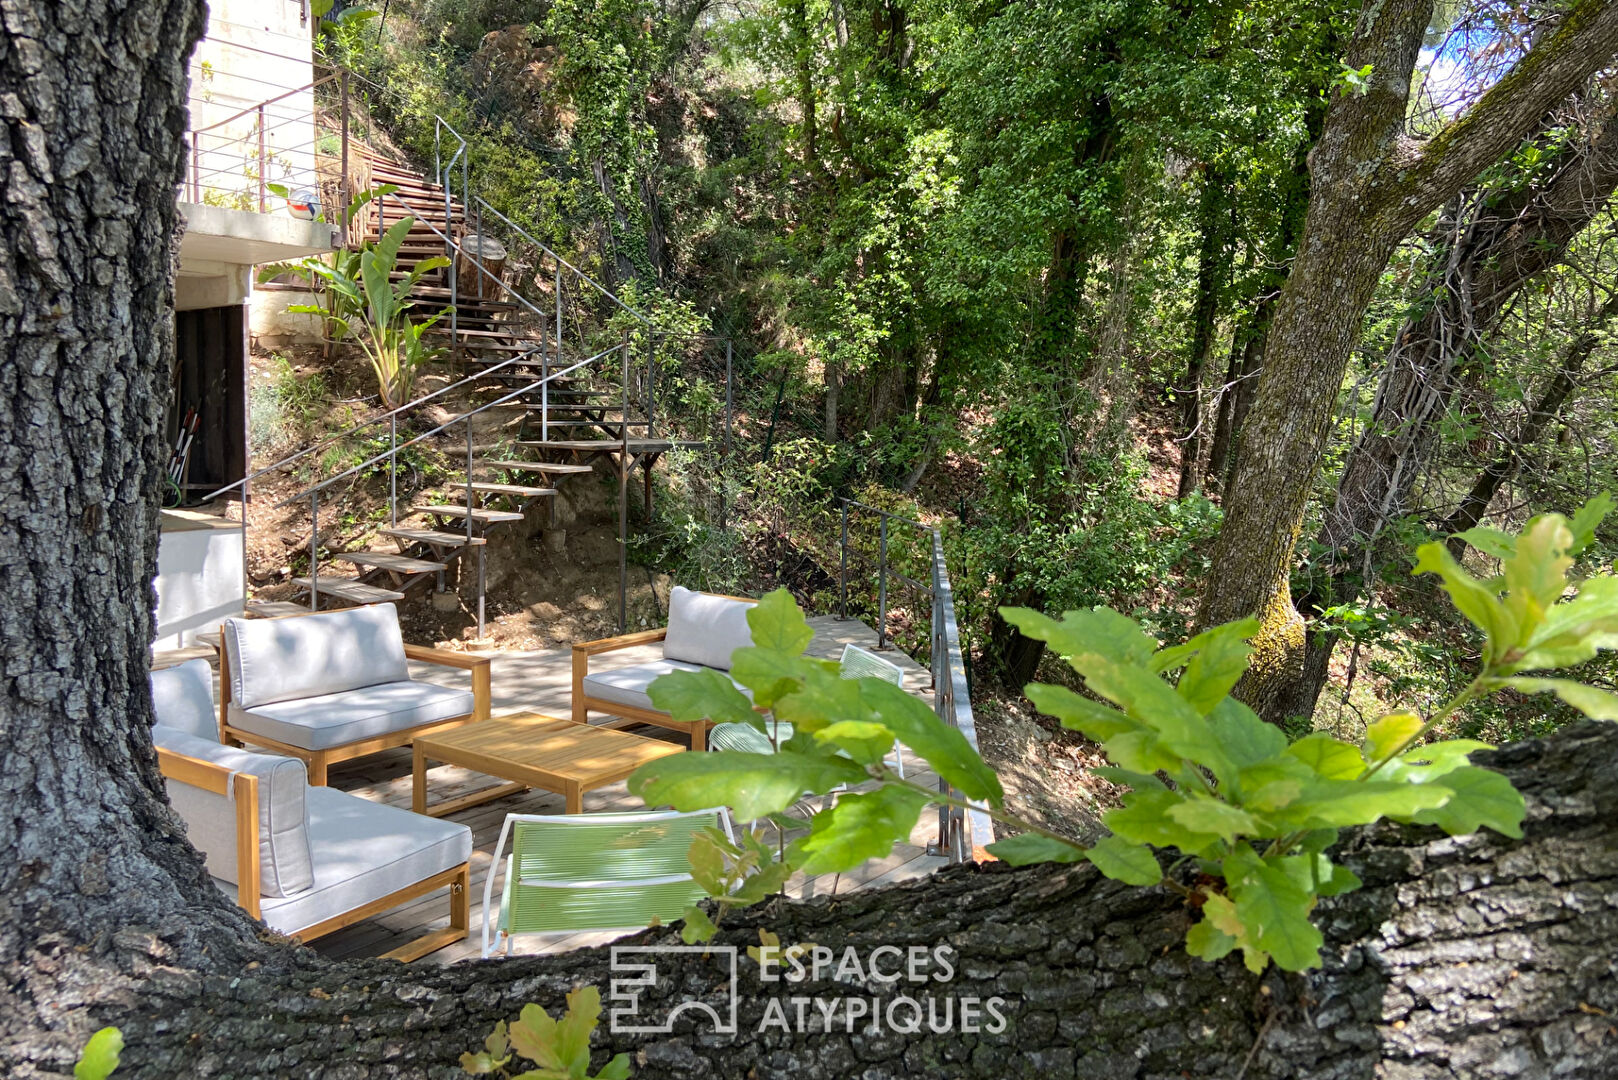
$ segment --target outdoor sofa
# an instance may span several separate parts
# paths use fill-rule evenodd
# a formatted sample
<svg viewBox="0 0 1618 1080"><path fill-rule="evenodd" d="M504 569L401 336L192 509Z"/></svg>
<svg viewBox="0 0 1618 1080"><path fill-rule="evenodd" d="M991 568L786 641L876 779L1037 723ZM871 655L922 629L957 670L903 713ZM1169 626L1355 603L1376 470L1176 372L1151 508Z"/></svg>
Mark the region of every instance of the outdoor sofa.
<svg viewBox="0 0 1618 1080"><path fill-rule="evenodd" d="M200 659L150 674L156 717L153 738L171 802L219 888L251 915L279 932L306 942L449 886L448 926L428 932L385 955L405 962L467 937L469 925L468 875L473 836L468 826L419 815L309 782L301 760L224 745L219 741L210 665Z"/></svg>
<svg viewBox="0 0 1618 1080"><path fill-rule="evenodd" d="M416 735L490 717L489 659L403 643L395 606L383 604L267 619L228 618L221 627L219 742L266 747L306 762L310 785L325 786L329 765L410 743ZM408 669L410 659L469 671L470 692L412 679Z"/></svg>

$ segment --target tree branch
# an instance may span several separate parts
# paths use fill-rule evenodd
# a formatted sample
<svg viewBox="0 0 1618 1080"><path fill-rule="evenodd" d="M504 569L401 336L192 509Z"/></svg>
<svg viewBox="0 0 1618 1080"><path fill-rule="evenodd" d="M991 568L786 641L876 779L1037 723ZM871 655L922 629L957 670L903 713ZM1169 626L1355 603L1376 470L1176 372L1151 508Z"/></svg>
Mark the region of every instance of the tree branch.
<svg viewBox="0 0 1618 1080"><path fill-rule="evenodd" d="M1389 166L1394 184L1403 188L1402 209L1417 217L1456 194L1470 179L1511 150L1536 121L1579 87L1593 72L1612 62L1618 50L1618 5L1603 0L1581 0L1547 39L1533 48L1472 107L1407 158L1397 154Z"/></svg>

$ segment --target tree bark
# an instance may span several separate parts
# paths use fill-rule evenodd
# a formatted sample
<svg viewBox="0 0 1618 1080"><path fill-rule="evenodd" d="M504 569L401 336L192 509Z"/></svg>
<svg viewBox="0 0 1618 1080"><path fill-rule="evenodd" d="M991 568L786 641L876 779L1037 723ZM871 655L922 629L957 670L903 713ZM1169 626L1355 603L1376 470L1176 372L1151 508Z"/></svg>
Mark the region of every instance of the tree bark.
<svg viewBox="0 0 1618 1080"><path fill-rule="evenodd" d="M1183 499L1199 488L1202 452L1205 445L1201 385L1213 350L1220 299L1227 289L1230 272L1230 236L1228 179L1215 170L1207 169L1199 208L1202 236L1199 248L1196 296L1185 384L1179 391L1181 409L1180 468L1177 497Z"/></svg>
<svg viewBox="0 0 1618 1080"><path fill-rule="evenodd" d="M631 1052L635 1080L696 1076L776 1078L891 1077L1236 1077L1246 1061L1249 1080L1370 1078L1610 1077L1618 1067L1618 982L1611 951L1618 923L1618 727L1584 722L1547 739L1479 757L1507 773L1530 801L1525 840L1511 841L1489 832L1455 840L1428 828L1382 826L1346 833L1337 856L1365 881L1361 890L1323 902L1314 917L1326 934L1323 968L1301 976L1251 975L1235 955L1211 965L1187 956L1182 936L1194 915L1166 888L1138 889L1107 881L1088 866L965 866L904 885L800 903L776 899L728 918L716 944L746 949L765 928L786 944L813 942L831 950L951 946L954 978L924 989L856 980L766 984L745 954L739 960L738 1033L720 1036L687 1013L670 1034L616 1035L609 1032L610 946L547 957L408 968L391 962L313 963L291 971L270 964L246 975L223 961L202 972L175 965L166 928L130 927L122 932L147 946L146 967L117 976L66 1011L62 1027L117 1022L127 1040L120 1080L169 1080L175 1076L452 1077L457 1056L531 1000L557 1013L572 987L596 985L607 1009L593 1042L597 1067L612 1053ZM794 1018L794 995L839 1003L903 995L1004 1000L1005 1031L902 1034L820 1023L812 1033L759 1031L772 1000ZM638 1014L656 1020L682 999L726 1003L729 970L696 954L660 956L658 984L644 991ZM72 1043L56 1030L9 1038L0 1059L18 1077L65 1072ZM677 943L670 929L639 934L637 942Z"/></svg>
<svg viewBox="0 0 1618 1080"><path fill-rule="evenodd" d="M1304 624L1290 596L1289 579L1294 550L1346 364L1380 274L1397 243L1420 219L1496 160L1618 50L1618 5L1584 0L1464 115L1422 145L1403 133L1410 79L1432 9L1428 0L1390 0L1367 4L1348 46L1346 62L1357 69L1369 63L1374 73L1364 95L1337 91L1310 159L1311 193L1304 237L1277 306L1253 414L1249 419L1198 619L1203 627L1254 614L1261 620L1253 665L1237 692L1264 715L1274 715L1279 695L1300 672L1305 643Z"/></svg>
<svg viewBox="0 0 1618 1080"><path fill-rule="evenodd" d="M1434 240L1435 264L1413 305L1421 312L1402 326L1388 355L1369 422L1350 452L1318 538L1318 546L1327 553L1310 591L1298 599L1298 609L1311 620L1333 606L1355 602L1373 584L1379 571L1375 548L1384 529L1408 512L1409 493L1432 457L1438 429L1472 356L1513 297L1530 281L1562 261L1572 240L1606 208L1618 182L1618 134L1609 122L1591 138L1569 145L1560 166L1545 183L1496 196L1485 190L1461 196L1455 211L1441 220ZM1308 636L1301 678L1290 679L1273 699L1267 718L1277 723L1291 716L1310 716L1325 684L1338 635L1317 630Z"/></svg>
<svg viewBox="0 0 1618 1080"><path fill-rule="evenodd" d="M1530 410L1517 434L1479 476L1463 501L1443 524L1441 531L1452 534L1462 532L1479 524L1501 486L1518 473L1524 452L1536 443L1572 395L1580 372L1595 348L1602 342L1604 329L1618 313L1618 292L1602 305L1589 327L1559 353L1556 372ZM1459 558L1465 542L1452 538L1449 542L1452 553Z"/></svg>

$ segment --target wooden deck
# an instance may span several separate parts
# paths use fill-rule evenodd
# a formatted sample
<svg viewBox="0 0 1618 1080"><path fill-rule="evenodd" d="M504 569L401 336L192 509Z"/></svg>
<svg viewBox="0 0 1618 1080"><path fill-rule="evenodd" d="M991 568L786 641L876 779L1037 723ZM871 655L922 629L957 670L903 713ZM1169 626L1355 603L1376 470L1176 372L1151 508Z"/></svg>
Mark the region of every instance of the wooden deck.
<svg viewBox="0 0 1618 1080"><path fill-rule="evenodd" d="M558 649L490 653L494 714L530 710L565 717L570 713L571 651ZM562 795L530 789L449 816L473 829L471 937L415 962L448 963L479 955L484 892L500 827L507 813L564 813ZM887 858L870 862L852 874L806 879L800 874L787 885L788 895L804 898L906 880L930 873L947 862L943 857L926 855L925 845L936 838L937 815L929 808L922 816L908 843L897 845ZM316 950L333 957L378 956L424 931L448 925L445 893L437 892L379 918L343 930L311 943ZM332 767L330 785L370 799L410 809L412 793L412 755L407 747ZM835 659L847 642L874 648L875 632L858 621L820 617L809 620L817 634L809 654ZM459 767L440 765L427 773L432 801L452 799L498 783L491 778ZM614 933L568 933L518 938L514 951L521 954L558 952L614 940ZM644 808L622 782L584 794L586 812ZM906 688L930 701L928 672L904 655L891 650L883 655L906 669ZM658 645L614 652L595 658L601 669L643 662L661 655ZM412 664L413 676L451 686L464 679L463 673ZM932 787L937 779L919 759L906 755L906 774ZM631 728L634 732L677 740L678 736L652 728ZM492 896L499 903L502 874L497 871Z"/></svg>

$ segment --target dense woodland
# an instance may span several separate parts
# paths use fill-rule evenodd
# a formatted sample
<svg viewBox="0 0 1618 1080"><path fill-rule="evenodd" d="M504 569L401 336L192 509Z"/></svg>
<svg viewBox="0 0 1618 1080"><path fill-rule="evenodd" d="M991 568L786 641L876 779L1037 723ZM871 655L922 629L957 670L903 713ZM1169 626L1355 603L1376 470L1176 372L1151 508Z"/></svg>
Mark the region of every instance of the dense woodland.
<svg viewBox="0 0 1618 1080"><path fill-rule="evenodd" d="M670 754L628 782L650 805L729 806L751 821L837 789L804 841L703 867L720 901L640 940L931 946L958 948L963 988L1016 1001L1009 1031L906 1040L867 1032L616 1033L565 1024L574 1075L722 1076L1609 1077L1618 1069L1618 897L1618 696L1606 692L1618 627L1612 488L1614 87L1618 5L1597 0L1546 3L915 3L392 0L383 17L342 19L321 41L328 56L368 80L370 118L400 152L430 162L436 113L473 141L480 191L672 330L710 329L740 342L740 454L671 468L635 554L699 583L752 582L832 521L839 494L905 509L944 526L982 696L1028 697L1105 753L1122 801L1093 845L1026 821L994 854L903 886L798 902L773 894L787 856L835 873L858 864L950 794L906 785L880 764L897 736L964 796L1013 821L997 772L918 699L878 680L846 681L799 655L812 634L786 590L753 608L751 702L728 679L668 676L670 711L758 724L754 704L796 716L801 732L774 754ZM7 4L0 52L0 526L11 541L0 562L0 1067L16 1077L66 1077L96 1029L121 1028L123 1076L460 1076L526 1003L559 1015L612 978L604 949L433 968L330 959L269 932L216 887L167 797L151 735L152 602L170 365L187 58L205 23L197 0ZM661 1006L728 991L715 967L690 952L645 997ZM711 424L716 393L711 357L671 357L681 405ZM747 997L747 1025L793 988ZM851 998L870 988L826 978L816 993ZM824 572L789 583L801 599L825 590Z"/></svg>
<svg viewBox="0 0 1618 1080"><path fill-rule="evenodd" d="M1530 46L1567 24L1566 6L1485 2L1401 8L1425 30L1399 42L1352 42L1359 4L990 4L769 0L750 4L413 0L326 40L329 55L378 82L377 117L406 150L430 160L434 112L472 133L479 186L523 223L674 326L735 336L752 454L731 477L757 530L782 532L781 519L816 520L837 494L913 509L947 527L981 685L1021 689L1044 652L993 615L1005 603L1060 610L1108 602L1173 640L1198 626L1263 612L1276 677L1251 679L1244 693L1271 721L1354 732L1387 704L1441 701L1463 682L1476 645L1408 574L1413 543L1478 523L1521 524L1531 508L1569 511L1613 484L1612 282L1613 82L1601 49L1478 115L1462 140L1429 138L1478 103ZM708 581L746 576L748 523L724 533L677 483L641 548L647 559ZM1509 700L1468 714L1471 731L1499 737L1546 731L1565 717ZM1463 144L1424 175L1360 191L1355 173ZM1289 308L1301 248L1315 257ZM1357 124L1370 142L1345 146Z"/></svg>

